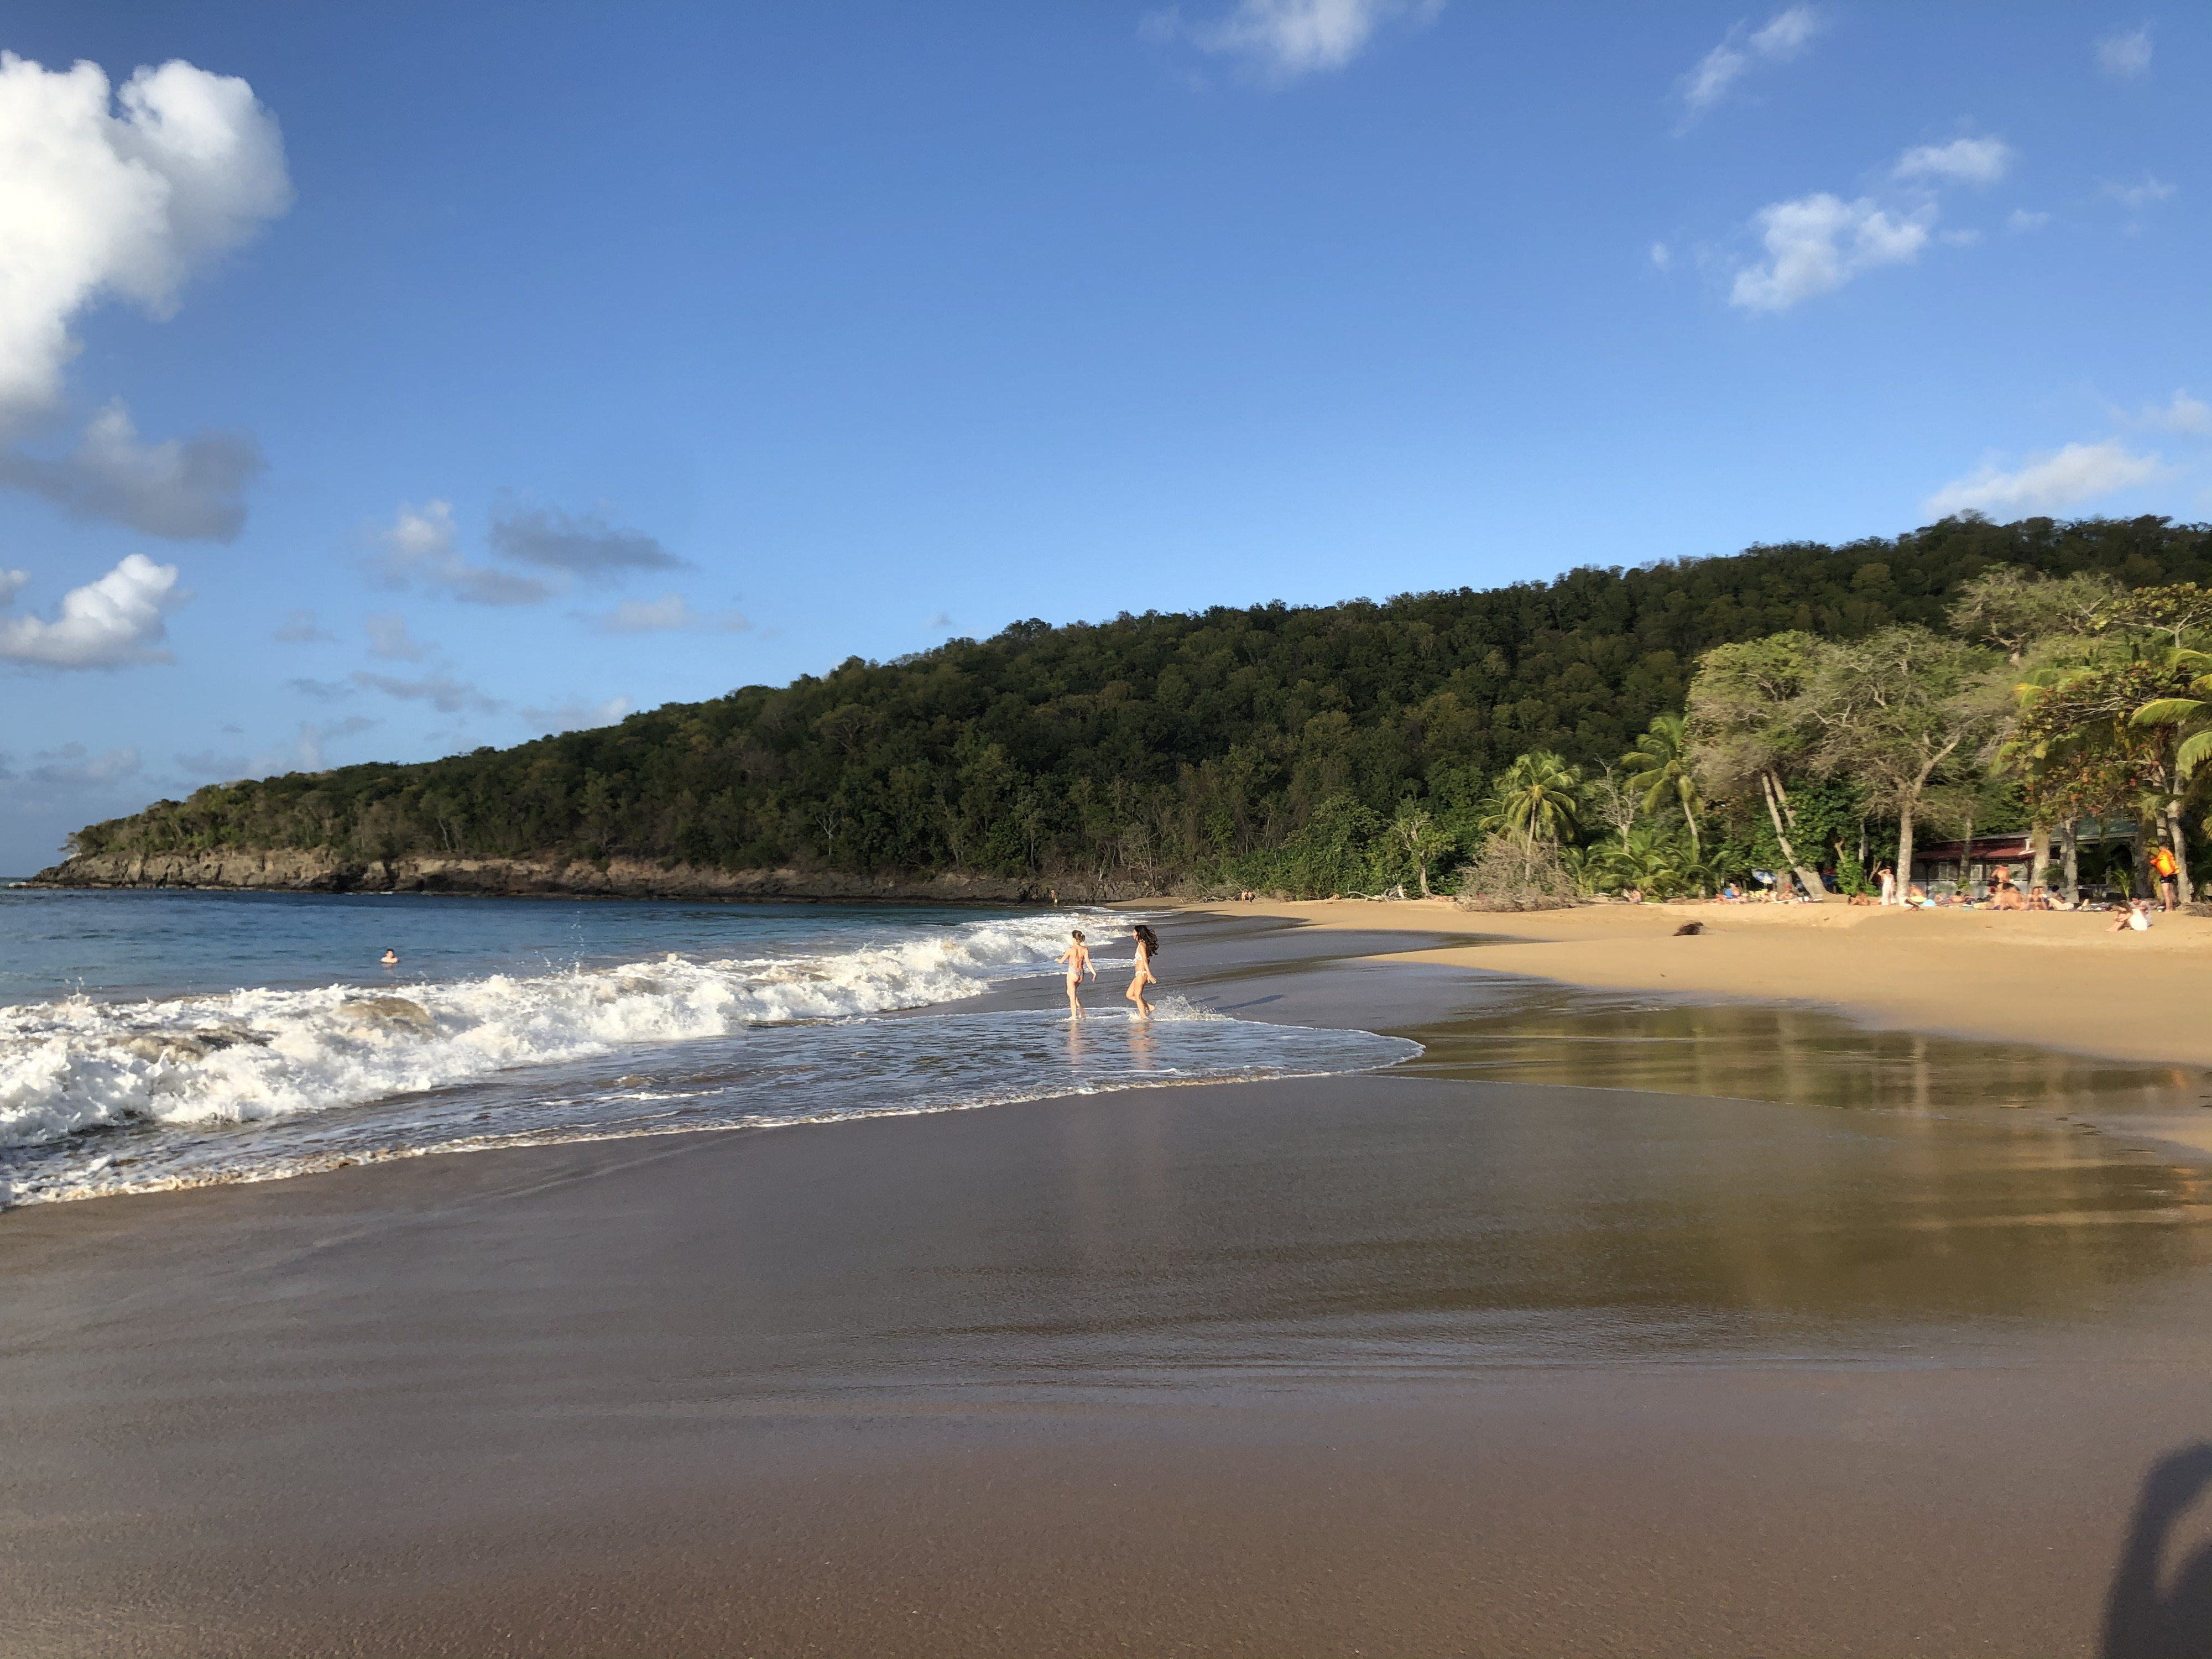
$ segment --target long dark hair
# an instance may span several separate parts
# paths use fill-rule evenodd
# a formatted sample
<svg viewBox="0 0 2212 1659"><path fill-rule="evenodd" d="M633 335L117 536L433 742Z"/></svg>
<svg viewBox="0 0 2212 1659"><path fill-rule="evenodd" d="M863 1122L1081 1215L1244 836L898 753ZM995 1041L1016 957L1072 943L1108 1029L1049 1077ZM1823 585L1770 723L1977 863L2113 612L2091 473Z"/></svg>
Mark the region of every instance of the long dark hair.
<svg viewBox="0 0 2212 1659"><path fill-rule="evenodd" d="M1148 957L1157 957L1160 948L1158 937L1148 925L1138 924L1133 928L1134 938L1144 947Z"/></svg>

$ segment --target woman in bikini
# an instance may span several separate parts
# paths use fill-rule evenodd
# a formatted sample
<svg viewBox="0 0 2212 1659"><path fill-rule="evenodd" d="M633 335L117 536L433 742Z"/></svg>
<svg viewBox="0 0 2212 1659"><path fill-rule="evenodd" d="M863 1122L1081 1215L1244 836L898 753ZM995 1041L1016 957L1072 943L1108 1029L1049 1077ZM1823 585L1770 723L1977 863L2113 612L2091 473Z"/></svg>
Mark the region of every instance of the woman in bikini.
<svg viewBox="0 0 2212 1659"><path fill-rule="evenodd" d="M1126 994L1139 1015L1149 1017L1153 1011L1144 997L1144 987L1158 982L1150 966L1160 946L1158 936L1147 925L1139 924L1133 929L1136 944L1133 978Z"/></svg>
<svg viewBox="0 0 2212 1659"><path fill-rule="evenodd" d="M1097 970L1091 960L1083 933L1079 929L1071 933L1072 945L1055 960L1066 965L1067 994L1073 1017L1083 1018L1084 1011L1078 997L1078 991L1083 973L1087 969L1095 980Z"/></svg>

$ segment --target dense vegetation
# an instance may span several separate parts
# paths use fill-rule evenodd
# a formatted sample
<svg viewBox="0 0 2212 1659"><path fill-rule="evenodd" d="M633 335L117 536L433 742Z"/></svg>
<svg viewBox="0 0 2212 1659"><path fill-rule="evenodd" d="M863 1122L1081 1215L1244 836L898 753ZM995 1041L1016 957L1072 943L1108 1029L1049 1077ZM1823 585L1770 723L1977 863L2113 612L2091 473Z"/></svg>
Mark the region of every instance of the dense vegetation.
<svg viewBox="0 0 2212 1659"><path fill-rule="evenodd" d="M292 847L374 860L413 854L624 856L723 869L949 870L1130 883L1352 892L1442 874L1504 830L1536 836L1498 793L1514 777L1534 789L1545 839L1597 854L1681 833L1714 870L1759 854L1763 796L1747 785L1717 797L1705 823L1681 728L1653 722L1686 709L1697 664L1713 647L1789 634L1847 645L1907 625L1943 633L1966 586L1998 566L2051 576L2101 574L2113 587L2212 581L2212 530L2154 519L1993 525L1971 518L1839 547L1801 543L1633 568L1580 568L1553 580L1299 609L1279 604L1052 627L1036 620L886 664L852 659L829 674L635 714L617 726L413 765L372 764L212 787L77 832L78 854ZM1838 823L1808 830L1814 845L1843 846L1842 823L1863 838L1881 804L1847 775L1799 765L1790 810ZM1573 775L1559 811L1545 809L1531 755ZM1994 811L2026 811L2018 787Z"/></svg>

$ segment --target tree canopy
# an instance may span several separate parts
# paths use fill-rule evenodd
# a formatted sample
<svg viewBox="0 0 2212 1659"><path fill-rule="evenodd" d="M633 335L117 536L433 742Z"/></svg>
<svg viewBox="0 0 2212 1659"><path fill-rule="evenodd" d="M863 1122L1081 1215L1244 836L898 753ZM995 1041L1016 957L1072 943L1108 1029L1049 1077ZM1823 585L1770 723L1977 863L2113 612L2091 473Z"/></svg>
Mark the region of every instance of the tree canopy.
<svg viewBox="0 0 2212 1659"><path fill-rule="evenodd" d="M1951 649L1978 627L1997 648L2033 626L1992 599L1970 617L1949 615L1966 586L1996 567L2082 582L2098 594L2156 584L2212 583L2212 530L2156 519L1992 524L1970 518L1838 547L1805 542L1630 568L1583 565L1553 580L1305 608L1273 604L1052 626L1036 619L888 663L851 659L828 673L636 714L615 726L416 764L368 764L215 786L77 832L72 850L87 854L290 847L374 860L415 855L653 859L672 866L1085 875L1149 889L1210 880L1320 893L1425 876L1449 842L1471 852L1494 786L1518 757L1542 751L1587 775L1645 754L1639 793L1693 814L1765 767L1798 798L1818 781L1789 756L1790 733L1747 727L1732 783L1682 759L1679 738L1651 722L1688 708L1691 678L1706 653L1786 635L1838 645L1925 635ZM2060 596L2040 586L2021 603L2050 610Z"/></svg>

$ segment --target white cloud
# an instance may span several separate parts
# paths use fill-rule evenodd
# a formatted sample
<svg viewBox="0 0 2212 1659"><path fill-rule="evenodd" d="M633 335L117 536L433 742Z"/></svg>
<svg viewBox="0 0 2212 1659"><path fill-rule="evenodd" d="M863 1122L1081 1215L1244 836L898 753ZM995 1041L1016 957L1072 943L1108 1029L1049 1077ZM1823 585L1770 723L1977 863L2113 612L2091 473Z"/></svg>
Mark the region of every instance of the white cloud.
<svg viewBox="0 0 2212 1659"><path fill-rule="evenodd" d="M953 626L953 617L947 612L939 611L925 620L923 627L933 630L949 629Z"/></svg>
<svg viewBox="0 0 2212 1659"><path fill-rule="evenodd" d="M277 642L292 643L335 642L337 636L322 629L318 623L315 612L311 609L295 609L288 611L285 622L270 635Z"/></svg>
<svg viewBox="0 0 2212 1659"><path fill-rule="evenodd" d="M1157 35L1186 34L1203 50L1241 58L1274 81L1286 82L1311 73L1341 69L1360 54L1382 23L1401 16L1416 23L1430 21L1440 11L1444 0L1239 0L1232 10L1212 23L1186 27L1176 12L1157 14L1146 20L1146 32Z"/></svg>
<svg viewBox="0 0 2212 1659"><path fill-rule="evenodd" d="M58 618L50 622L33 617L0 617L0 660L62 669L89 669L173 659L158 644L165 636L164 614L187 597L176 590L177 567L156 565L142 555L129 554L107 575L64 594ZM21 588L21 573L9 572L0 582L10 599Z"/></svg>
<svg viewBox="0 0 2212 1659"><path fill-rule="evenodd" d="M10 53L0 53L0 420L50 408L59 399L63 368L78 349L68 329L77 313L110 295L134 301L160 317L173 312L179 289L195 268L250 238L263 222L283 214L292 199L277 124L242 79L210 74L179 59L137 71L112 100L105 73L89 62L58 73Z"/></svg>
<svg viewBox="0 0 2212 1659"><path fill-rule="evenodd" d="M1668 246L1663 241L1655 241L1650 246L1649 258L1655 267L1662 271L1668 270L1673 261L1673 256Z"/></svg>
<svg viewBox="0 0 2212 1659"><path fill-rule="evenodd" d="M2096 57L2105 73L2118 78L2129 78L2142 75L2149 70L2154 57L2148 23L2131 32L2117 33L2100 39L2095 44Z"/></svg>
<svg viewBox="0 0 2212 1659"><path fill-rule="evenodd" d="M1768 257L1765 264L1738 272L1731 291L1731 304L1747 308L1778 312L1840 286L1862 272L1886 264L1912 262L1927 241L1932 212L1924 210L1907 217L1894 217L1866 198L1849 204L1825 192L1766 207L1755 216Z"/></svg>
<svg viewBox="0 0 2212 1659"><path fill-rule="evenodd" d="M76 518L114 521L167 539L232 540L245 521L244 490L266 467L258 442L245 434L208 432L155 444L141 443L127 409L117 400L92 418L76 451L54 460L0 450L0 482L44 496Z"/></svg>
<svg viewBox="0 0 2212 1659"><path fill-rule="evenodd" d="M2048 212L2016 209L2008 216L2007 224L2008 228L2016 233L2033 231L2042 228L2049 223L2051 216Z"/></svg>
<svg viewBox="0 0 2212 1659"><path fill-rule="evenodd" d="M2147 407L2136 417L2138 424L2187 434L2212 435L2212 406L2178 388L2167 405Z"/></svg>
<svg viewBox="0 0 2212 1659"><path fill-rule="evenodd" d="M431 654L433 647L410 636L404 617L394 613L372 613L364 618L364 625L370 641L370 654L378 658L410 661L422 661Z"/></svg>
<svg viewBox="0 0 2212 1659"><path fill-rule="evenodd" d="M1760 28L1747 35L1739 24L1685 76L1681 84L1683 96L1692 114L1700 113L1717 101L1745 73L1761 64L1787 63L1801 55L1826 23L1816 7L1796 4L1777 15Z"/></svg>
<svg viewBox="0 0 2212 1659"><path fill-rule="evenodd" d="M400 700L428 702L440 712L451 714L462 712L495 713L507 705L485 695L474 684L459 680L443 669L431 671L420 679L411 680L356 670L350 678L359 686L380 691Z"/></svg>
<svg viewBox="0 0 2212 1659"><path fill-rule="evenodd" d="M2173 185L2147 174L2142 183L2130 186L2107 181L2104 187L2106 195L2127 206L2140 207L2171 198L2177 191Z"/></svg>
<svg viewBox="0 0 2212 1659"><path fill-rule="evenodd" d="M554 590L545 582L493 568L469 565L457 548L457 531L450 502L434 499L419 509L404 502L398 508L393 526L378 536L383 550L371 562L372 571L391 586L404 587L414 580L465 601L495 606L534 604L550 598Z"/></svg>
<svg viewBox="0 0 2212 1659"><path fill-rule="evenodd" d="M58 750L42 752L36 758L46 763L34 767L27 775L33 781L51 786L65 787L98 786L113 782L137 773L142 765L139 751L129 747L112 749L94 757L82 743L69 743Z"/></svg>
<svg viewBox="0 0 2212 1659"><path fill-rule="evenodd" d="M2015 153L2002 141L1994 137L1960 138L1946 144L1920 146L1904 152L1893 171L1898 178L1986 185L2003 178Z"/></svg>
<svg viewBox="0 0 2212 1659"><path fill-rule="evenodd" d="M2074 443L2008 473L1987 464L1972 476L1949 483L1926 500L1923 509L1937 519L1970 511L1992 514L2051 512L2094 500L2151 480L2160 470L2157 456L2130 454L2117 439L2094 445Z"/></svg>
<svg viewBox="0 0 2212 1659"><path fill-rule="evenodd" d="M525 708L520 711L524 720L548 736L572 730L592 729L617 723L636 707L629 697L618 696L597 704L586 704L574 700L552 708Z"/></svg>
<svg viewBox="0 0 2212 1659"><path fill-rule="evenodd" d="M613 634L640 634L660 632L732 633L750 631L754 624L738 611L699 612L693 611L683 595L671 592L653 601L626 601L608 612L591 619L599 631Z"/></svg>
<svg viewBox="0 0 2212 1659"><path fill-rule="evenodd" d="M0 569L0 608L5 608L31 580L29 573L20 570Z"/></svg>

